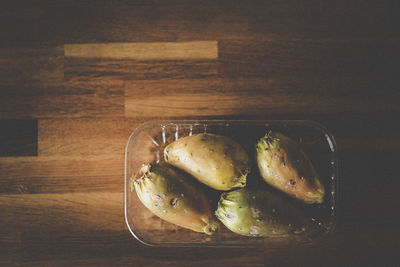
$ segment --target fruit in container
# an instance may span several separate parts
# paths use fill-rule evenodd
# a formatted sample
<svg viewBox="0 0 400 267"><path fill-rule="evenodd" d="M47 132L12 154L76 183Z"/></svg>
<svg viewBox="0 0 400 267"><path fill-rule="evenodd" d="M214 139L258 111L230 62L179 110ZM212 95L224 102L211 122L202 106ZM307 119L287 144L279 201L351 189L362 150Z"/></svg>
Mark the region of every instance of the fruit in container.
<svg viewBox="0 0 400 267"><path fill-rule="evenodd" d="M168 145L164 150L164 155L165 161L172 165L185 171L201 182L214 189L224 191L245 186L247 174L250 172L250 160L245 150L237 142L230 138L219 135L207 133L202 133L181 138Z"/></svg>
<svg viewBox="0 0 400 267"><path fill-rule="evenodd" d="M298 209L289 203L287 199L281 198L269 191L257 189L244 188L222 193L221 197L218 203L218 207L215 213L218 219L228 228L235 233L246 236L280 237L295 234L299 234L307 232L310 224L308 218Z"/></svg>
<svg viewBox="0 0 400 267"><path fill-rule="evenodd" d="M143 204L154 214L164 220L182 227L198 232L205 233L209 235L213 234L218 229L218 223L214 220L210 203L204 192L198 188L180 171L166 164L150 165L143 165L143 166L137 174L133 183L136 193Z"/></svg>
<svg viewBox="0 0 400 267"><path fill-rule="evenodd" d="M294 140L278 132L271 131L262 137L256 145L256 151L255 156L260 173L265 182L283 192L299 200L309 204L318 203L322 203L324 198L325 190L316 171L307 155Z"/></svg>

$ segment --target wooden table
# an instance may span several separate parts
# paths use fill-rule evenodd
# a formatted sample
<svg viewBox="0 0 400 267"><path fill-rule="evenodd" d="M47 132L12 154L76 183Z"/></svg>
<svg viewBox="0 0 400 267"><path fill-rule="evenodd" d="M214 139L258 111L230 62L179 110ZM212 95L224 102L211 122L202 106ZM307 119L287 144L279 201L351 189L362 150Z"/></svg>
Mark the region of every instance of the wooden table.
<svg viewBox="0 0 400 267"><path fill-rule="evenodd" d="M399 173L400 145L399 128L400 116L400 15L399 3L390 0L374 1L293 1L175 1L102 1L7 1L2 2L0 15L0 266L56 266L61 265L132 266L269 266L379 266L396 265L399 243ZM321 122L334 134L338 143L341 164L337 229L335 234L311 246L285 250L209 248L155 248L144 246L132 237L125 224L123 208L124 146L132 130L144 121L161 118L297 119L309 119Z"/></svg>

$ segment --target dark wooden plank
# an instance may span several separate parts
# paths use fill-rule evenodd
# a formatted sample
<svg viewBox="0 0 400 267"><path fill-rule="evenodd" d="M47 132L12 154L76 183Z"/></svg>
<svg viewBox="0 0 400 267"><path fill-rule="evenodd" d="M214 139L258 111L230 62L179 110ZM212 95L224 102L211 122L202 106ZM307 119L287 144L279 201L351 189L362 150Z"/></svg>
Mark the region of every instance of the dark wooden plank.
<svg viewBox="0 0 400 267"><path fill-rule="evenodd" d="M38 153L38 121L34 119L29 120L0 120L0 156L36 156Z"/></svg>
<svg viewBox="0 0 400 267"><path fill-rule="evenodd" d="M148 60L144 61L127 59L90 58L89 58L66 58L65 63L65 75L66 81L71 82L76 80L89 82L96 81L123 81L130 82L134 80L173 79L209 78L216 77L218 72L218 64L216 60Z"/></svg>
<svg viewBox="0 0 400 267"><path fill-rule="evenodd" d="M399 230L394 227L383 227L378 231L367 227L353 226L350 228L338 229L334 234L319 242L315 242L312 246L297 247L288 249L276 250L271 253L265 252L265 266L345 266L349 265L354 266L392 266L397 264L396 249L399 244L398 240L392 236L399 234Z"/></svg>
<svg viewBox="0 0 400 267"><path fill-rule="evenodd" d="M239 250L236 255L232 256L228 254L232 252L225 252L224 256L214 259L214 258L206 260L189 260L179 259L175 260L165 259L155 259L150 257L130 256L115 258L108 258L98 259L94 258L75 260L69 260L37 261L25 263L25 266L49 265L66 266L125 266L133 264L144 266L198 266L200 267L205 265L218 266L242 266L246 267L255 266L265 266L260 256L262 252L258 253L255 252L245 253ZM186 252L185 250L179 249L178 252L182 254ZM255 254L250 256L245 256L245 254ZM192 253L188 254L192 256ZM242 256L235 256L240 255Z"/></svg>
<svg viewBox="0 0 400 267"><path fill-rule="evenodd" d="M71 262L75 262L79 265L87 264L92 265L105 265L109 264L119 266L125 264L143 264L151 266L169 266L174 264L176 266L185 266L189 265L202 266L209 264L215 264L219 266L263 266L263 254L261 249L253 249L201 248L192 249L190 248L149 248L133 240L128 232L104 231L90 231L80 233L80 235L72 235L65 233L61 233L53 232L53 236L48 233L41 234L26 232L23 236L24 240L22 249L24 254L24 261L31 264L48 262L58 264L67 264L67 261ZM38 242L42 246L37 246ZM94 243L99 244L94 247Z"/></svg>
<svg viewBox="0 0 400 267"><path fill-rule="evenodd" d="M14 266L21 261L21 231L13 229L13 230L7 228L7 230L0 230L0 264L3 266Z"/></svg>
<svg viewBox="0 0 400 267"><path fill-rule="evenodd" d="M64 64L64 50L63 46L31 46L27 45L24 47L4 47L0 48L0 74L0 78L2 82L1 86L12 84L16 84L20 85L37 81L44 81L48 82L53 81L61 81L64 76L63 70Z"/></svg>
<svg viewBox="0 0 400 267"><path fill-rule="evenodd" d="M385 228L378 232L370 232L364 228L338 230L334 236L331 236L309 247L298 247L290 249L266 249L198 248L194 249L186 248L149 248L137 243L125 233L109 231L83 232L76 236L58 232L42 232L41 234L33 232L26 232L22 235L24 239L20 261L26 266L36 265L79 266L87 265L104 266L126 266L135 263L145 264L151 266L204 266L204 264L224 266L333 266L362 263L364 265L389 265L395 262L395 253L398 243L392 235L399 232L393 228Z"/></svg>
<svg viewBox="0 0 400 267"><path fill-rule="evenodd" d="M376 231L383 227L390 227L398 225L400 218L393 216L393 210L400 208L400 202L397 197L396 190L400 184L400 182L395 178L397 174L396 163L399 156L399 152L381 151L349 151L340 153L340 166L338 212L338 224L344 226L354 225L355 227L364 225ZM377 226L382 224L382 227Z"/></svg>
<svg viewBox="0 0 400 267"><path fill-rule="evenodd" d="M338 78L344 78L349 80L349 76L357 79L361 76L368 80L374 81L374 76L391 78L398 82L397 71L399 67L400 51L400 44L399 40L337 40L333 39L323 40L270 40L266 41L260 40L250 40L243 39L239 40L223 40L219 42L219 57L221 64L220 73L227 76L242 77L247 77L251 76L271 78L284 75L286 76L290 75L296 77L303 75L321 76L327 78L334 78L333 74L340 75Z"/></svg>
<svg viewBox="0 0 400 267"><path fill-rule="evenodd" d="M57 44L85 42L165 41L188 40L211 40L250 37L259 39L280 37L293 38L372 38L399 37L399 19L397 15L399 10L398 3L391 0L377 1L339 1L322 3L316 0L301 2L295 0L266 2L257 0L247 1L179 1L123 1L87 1L83 4L79 1L72 0L51 2L45 0L38 2L22 1L16 2L8 0L4 5L0 14L0 22L3 26L0 37L3 44L40 43L44 42Z"/></svg>
<svg viewBox="0 0 400 267"><path fill-rule="evenodd" d="M1 98L0 103L0 117L5 118L70 118L93 117L106 117L123 116L123 112L124 108L122 95L54 95L48 96L6 96Z"/></svg>
<svg viewBox="0 0 400 267"><path fill-rule="evenodd" d="M395 262L395 252L397 243L392 236L394 228L389 228L377 233L368 234L366 229L349 229L338 232L335 237L330 237L324 242L319 242L315 245L310 247L298 247L291 249L267 249L263 250L254 249L198 248L194 249L182 248L153 248L149 249L138 244L121 233L102 233L101 238L93 238L93 234L87 235L83 234L79 237L69 237L64 234L61 238L55 233L56 237L44 239L46 235L40 236L34 233L26 233L23 249L24 254L24 265L40 265L44 264L68 266L85 265L106 266L111 265L116 266L129 265L133 262L153 266L204 266L204 264L224 266L333 266L362 263L364 265L389 265ZM93 242L100 245L94 247Z"/></svg>

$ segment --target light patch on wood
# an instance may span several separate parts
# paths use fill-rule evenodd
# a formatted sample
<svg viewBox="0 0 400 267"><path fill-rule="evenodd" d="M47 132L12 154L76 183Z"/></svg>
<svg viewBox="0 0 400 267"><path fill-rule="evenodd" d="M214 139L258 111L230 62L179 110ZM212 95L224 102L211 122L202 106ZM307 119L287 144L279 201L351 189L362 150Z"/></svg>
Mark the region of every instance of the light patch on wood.
<svg viewBox="0 0 400 267"><path fill-rule="evenodd" d="M178 60L197 59L217 59L218 55L218 41L192 41L188 42L149 42L127 43L113 43L91 44L64 44L64 53L65 57L101 58L131 59L140 60Z"/></svg>
<svg viewBox="0 0 400 267"><path fill-rule="evenodd" d="M62 228L70 231L77 230L88 230L92 229L113 230L119 230L124 227L123 214L123 192L94 192L86 193L71 193L27 194L0 194L0 214L2 214L2 219L0 226L8 225L18 229L28 229L32 231L36 229L58 229Z"/></svg>
<svg viewBox="0 0 400 267"><path fill-rule="evenodd" d="M89 119L53 119L39 120L38 131L38 152L39 156L79 156L123 155L126 143L131 133L143 120L118 118L99 118L95 119L91 118Z"/></svg>
<svg viewBox="0 0 400 267"><path fill-rule="evenodd" d="M124 156L122 152L121 155L79 156L59 156L19 157L0 157L0 168L4 177L0 180L0 194L7 194L60 193L83 192L119 192L123 186L124 166Z"/></svg>

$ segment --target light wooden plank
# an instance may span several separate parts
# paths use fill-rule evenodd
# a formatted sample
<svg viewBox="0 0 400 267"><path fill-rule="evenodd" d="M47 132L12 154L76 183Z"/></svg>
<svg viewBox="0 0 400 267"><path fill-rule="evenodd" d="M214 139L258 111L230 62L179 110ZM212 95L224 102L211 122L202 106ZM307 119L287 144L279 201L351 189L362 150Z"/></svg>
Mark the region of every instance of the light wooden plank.
<svg viewBox="0 0 400 267"><path fill-rule="evenodd" d="M39 132L38 136L39 156L67 156L84 157L89 156L112 155L120 156L124 154L126 142L132 132L144 119L125 119L120 117L120 118L75 119L55 119L39 120Z"/></svg>
<svg viewBox="0 0 400 267"><path fill-rule="evenodd" d="M300 113L304 114L336 112L396 112L400 110L397 98L387 98L379 99L342 95L336 96L319 94L315 95L298 93L290 89L281 89L280 84L265 80L263 87L252 80L248 80L247 84L230 82L225 83L225 79L187 80L177 80L138 81L125 88L125 115L129 117L152 116L204 116L251 115L258 117L271 115Z"/></svg>
<svg viewBox="0 0 400 267"><path fill-rule="evenodd" d="M97 229L108 230L119 230L124 229L125 225L123 211L123 192L121 187L121 192L105 192L50 194L4 194L0 195L0 214L2 214L1 226L13 229L23 229L27 231L59 229L67 229L76 231Z"/></svg>
<svg viewBox="0 0 400 267"><path fill-rule="evenodd" d="M128 43L120 43L72 44L64 44L64 55L67 57L103 58L127 59L128 58L138 60L167 60L190 59L216 59L218 56L218 41L192 41L190 42L150 42Z"/></svg>
<svg viewBox="0 0 400 267"><path fill-rule="evenodd" d="M0 158L0 194L13 194L52 193L91 192L120 192L124 185L124 157L122 152L120 155L90 157L66 156L58 156L22 157L8 157Z"/></svg>

